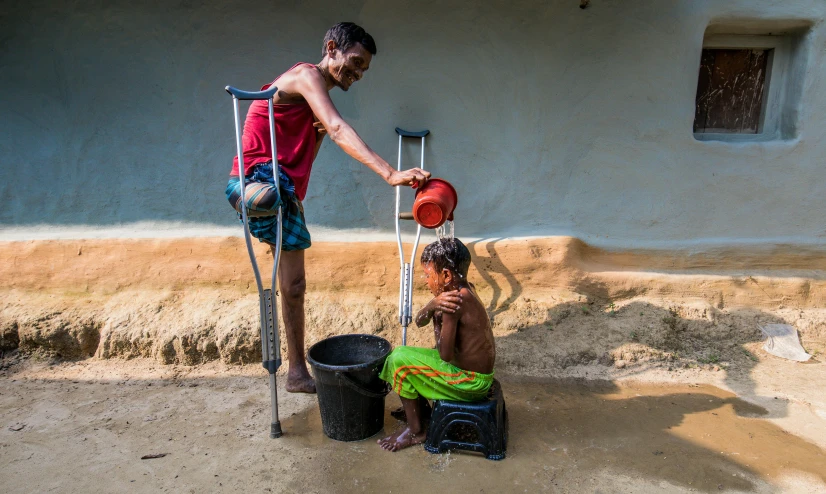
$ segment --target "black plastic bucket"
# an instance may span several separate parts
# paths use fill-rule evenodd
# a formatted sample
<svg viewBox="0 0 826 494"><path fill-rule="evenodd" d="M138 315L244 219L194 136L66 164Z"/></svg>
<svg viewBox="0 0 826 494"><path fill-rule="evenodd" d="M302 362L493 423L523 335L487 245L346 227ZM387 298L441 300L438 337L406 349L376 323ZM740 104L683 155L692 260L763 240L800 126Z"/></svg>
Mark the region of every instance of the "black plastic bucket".
<svg viewBox="0 0 826 494"><path fill-rule="evenodd" d="M333 440L350 441L362 440L374 435L383 428L384 416L384 401L390 387L378 377L391 348L390 342L378 336L361 334L353 334L330 337L315 344L309 350L307 359L312 368L315 379L320 412L324 433Z"/></svg>

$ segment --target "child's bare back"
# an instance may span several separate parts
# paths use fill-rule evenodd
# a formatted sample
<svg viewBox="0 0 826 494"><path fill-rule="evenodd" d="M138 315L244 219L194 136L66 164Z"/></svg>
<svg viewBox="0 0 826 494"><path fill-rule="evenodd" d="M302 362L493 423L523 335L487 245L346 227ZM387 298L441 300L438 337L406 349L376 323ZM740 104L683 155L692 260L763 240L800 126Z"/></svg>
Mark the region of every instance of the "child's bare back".
<svg viewBox="0 0 826 494"><path fill-rule="evenodd" d="M455 291L460 298L459 309L454 313L440 312L434 316L434 332L440 335L437 342L437 346L443 358L448 354L448 349L442 347L442 341L448 346L450 334L445 331L447 325L455 325L455 337L453 341L453 347L451 363L462 369L487 374L493 371L495 359L495 345L488 315L484 306L479 299L472 286L468 284Z"/></svg>

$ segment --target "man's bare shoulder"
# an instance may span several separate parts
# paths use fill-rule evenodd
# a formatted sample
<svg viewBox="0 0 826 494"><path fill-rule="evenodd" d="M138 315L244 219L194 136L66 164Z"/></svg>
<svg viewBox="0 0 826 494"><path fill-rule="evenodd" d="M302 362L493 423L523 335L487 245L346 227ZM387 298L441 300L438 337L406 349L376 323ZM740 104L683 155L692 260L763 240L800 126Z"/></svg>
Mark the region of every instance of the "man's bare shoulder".
<svg viewBox="0 0 826 494"><path fill-rule="evenodd" d="M286 72L280 77L278 81L283 83L287 83L299 81L305 82L308 81L314 81L323 80L323 77L318 68L311 64L305 63L297 65Z"/></svg>
<svg viewBox="0 0 826 494"><path fill-rule="evenodd" d="M314 87L324 88L324 78L315 66L308 64L300 64L283 73L273 84L279 88L277 103L295 103L304 100L304 96L307 91L312 91Z"/></svg>

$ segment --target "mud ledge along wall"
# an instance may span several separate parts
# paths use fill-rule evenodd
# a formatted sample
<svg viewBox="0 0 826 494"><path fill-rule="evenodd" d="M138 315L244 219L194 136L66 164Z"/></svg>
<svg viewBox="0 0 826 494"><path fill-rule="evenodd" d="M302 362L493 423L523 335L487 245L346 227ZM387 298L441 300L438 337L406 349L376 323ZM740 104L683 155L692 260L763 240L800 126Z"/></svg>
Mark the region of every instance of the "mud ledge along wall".
<svg viewBox="0 0 826 494"><path fill-rule="evenodd" d="M396 156L395 126L431 129L425 161L436 174L452 181L459 191L458 234L473 237L570 235L603 246L686 245L696 242L822 244L826 238L826 181L822 180L826 146L826 95L821 91L826 73L826 4L817 0L733 0L728 2L595 0L583 11L575 0L462 2L264 2L251 11L242 2L58 2L4 1L0 18L0 185L5 202L0 212L0 226L36 230L47 226L185 225L206 229L237 226L222 194L234 149L231 105L225 84L255 89L297 61L318 61L322 33L336 21L347 19L363 24L377 39L379 51L367 76L348 93L332 92L338 107L368 143L393 164ZM809 26L799 39L791 77L798 81L793 138L761 142L699 142L692 135L697 74L704 34L709 25L762 35L775 28ZM320 152L306 204L308 221L319 231L390 230L393 193L380 179L327 142ZM418 161L415 148L405 149L407 164Z"/></svg>
<svg viewBox="0 0 826 494"><path fill-rule="evenodd" d="M790 255L784 249L757 248L748 256L724 250L703 254L645 251L618 253L590 247L575 238L469 242L473 260L469 275L489 313L497 340L497 371L545 375L555 368L597 363L644 361L683 366L713 359L751 368L761 337L759 323L793 323L810 353L826 353L826 261L817 249ZM164 363L194 364L219 359L230 364L260 361L257 293L245 256L243 240L236 238L204 239L113 239L0 242L0 280L0 354L12 350L69 358L153 358ZM398 262L393 242L357 243L321 243L308 251L307 345L335 334L376 333L398 345L402 336L397 319ZM411 327L407 344L431 346L432 329ZM413 306L420 307L430 298L423 283L416 281ZM268 268L270 254L258 244L259 263Z"/></svg>

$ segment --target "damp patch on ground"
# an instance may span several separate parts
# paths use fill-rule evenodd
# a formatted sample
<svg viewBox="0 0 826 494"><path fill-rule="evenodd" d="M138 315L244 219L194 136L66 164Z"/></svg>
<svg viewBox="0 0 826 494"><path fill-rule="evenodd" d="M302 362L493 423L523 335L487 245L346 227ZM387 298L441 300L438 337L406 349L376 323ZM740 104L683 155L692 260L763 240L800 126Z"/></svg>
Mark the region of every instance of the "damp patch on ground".
<svg viewBox="0 0 826 494"><path fill-rule="evenodd" d="M269 440L270 409L266 373L257 366L199 369L163 366L139 360L49 364L17 363L0 377L0 471L5 492L61 491L159 492L418 492L449 489L455 492L661 492L664 488L671 492L816 492L826 488L826 451L803 434L794 435L775 423L778 412L740 399L735 394L707 384L677 384L501 377L510 418L508 458L496 463L473 453L457 452L433 455L418 447L396 453L384 452L374 443L381 433L367 440L348 443L332 441L323 435L315 397L279 392L284 437ZM388 414L399 402L392 393L386 401L385 434L401 425ZM822 420L813 413L807 420Z"/></svg>

